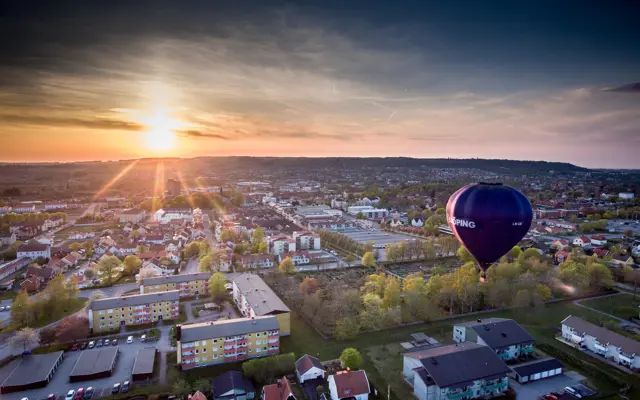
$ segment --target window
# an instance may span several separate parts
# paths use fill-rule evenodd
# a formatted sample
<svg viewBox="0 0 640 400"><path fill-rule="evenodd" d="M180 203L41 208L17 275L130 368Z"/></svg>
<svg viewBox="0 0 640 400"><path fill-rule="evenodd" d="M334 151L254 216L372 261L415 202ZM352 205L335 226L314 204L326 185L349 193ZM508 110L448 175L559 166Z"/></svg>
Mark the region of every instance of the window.
<svg viewBox="0 0 640 400"><path fill-rule="evenodd" d="M219 357L215 354L213 354L212 358L215 359L217 359Z"/></svg>
<svg viewBox="0 0 640 400"><path fill-rule="evenodd" d="M217 343L217 341L219 340L215 339L214 338L213 343Z"/></svg>
<svg viewBox="0 0 640 400"><path fill-rule="evenodd" d="M105 311L104 310L100 310L98 314L101 315L105 313Z"/></svg>
<svg viewBox="0 0 640 400"><path fill-rule="evenodd" d="M106 312L110 314L113 313L113 309L111 309Z"/></svg>
<svg viewBox="0 0 640 400"><path fill-rule="evenodd" d="M204 348L202 350L203 353L206 353L206 350L208 349Z"/></svg>
<svg viewBox="0 0 640 400"><path fill-rule="evenodd" d="M195 354L199 354L199 350L197 348L195 351Z"/></svg>
<svg viewBox="0 0 640 400"><path fill-rule="evenodd" d="M261 348L257 347L259 348L256 348L256 353L258 353L262 352Z"/></svg>
<svg viewBox="0 0 640 400"><path fill-rule="evenodd" d="M256 343L256 345L260 345L262 342L259 340L257 340Z"/></svg>

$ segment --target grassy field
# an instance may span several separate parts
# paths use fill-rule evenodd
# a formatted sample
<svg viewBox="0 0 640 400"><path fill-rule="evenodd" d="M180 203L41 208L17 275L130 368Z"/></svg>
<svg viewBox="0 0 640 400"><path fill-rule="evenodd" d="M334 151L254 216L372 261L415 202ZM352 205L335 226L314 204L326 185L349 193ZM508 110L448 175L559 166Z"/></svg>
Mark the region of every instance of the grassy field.
<svg viewBox="0 0 640 400"><path fill-rule="evenodd" d="M637 296L635 300L631 294L620 294L618 295L598 299L581 301L581 304L613 315L619 318L626 319L632 316L637 318L640 311L640 296Z"/></svg>
<svg viewBox="0 0 640 400"><path fill-rule="evenodd" d="M30 327L35 328L40 328L47 325L59 320L67 316L75 313L81 310L85 306L89 299L83 298L73 298L65 309L59 311L59 312L50 314L43 317L37 320L30 324ZM0 332L10 332L20 328L14 324L10 324Z"/></svg>

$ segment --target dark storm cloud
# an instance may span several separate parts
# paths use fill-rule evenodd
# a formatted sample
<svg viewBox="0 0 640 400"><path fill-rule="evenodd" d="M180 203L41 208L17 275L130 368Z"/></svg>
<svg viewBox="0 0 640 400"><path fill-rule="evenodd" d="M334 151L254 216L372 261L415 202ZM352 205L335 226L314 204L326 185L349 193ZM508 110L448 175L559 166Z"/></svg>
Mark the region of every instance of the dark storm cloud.
<svg viewBox="0 0 640 400"><path fill-rule="evenodd" d="M640 83L632 83L630 84L625 85L609 88L603 89L604 91L609 92L630 93L640 93Z"/></svg>

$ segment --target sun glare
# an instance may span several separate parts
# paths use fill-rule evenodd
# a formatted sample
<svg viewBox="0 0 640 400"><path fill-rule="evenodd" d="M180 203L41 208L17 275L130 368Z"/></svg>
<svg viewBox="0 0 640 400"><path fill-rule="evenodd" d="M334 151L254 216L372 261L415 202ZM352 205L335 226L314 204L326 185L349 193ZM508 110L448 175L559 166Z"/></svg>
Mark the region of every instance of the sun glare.
<svg viewBox="0 0 640 400"><path fill-rule="evenodd" d="M175 148L176 136L174 132L182 126L182 123L168 115L164 110L158 110L152 115L142 122L149 128L144 133L145 145L149 150L158 151L167 151Z"/></svg>

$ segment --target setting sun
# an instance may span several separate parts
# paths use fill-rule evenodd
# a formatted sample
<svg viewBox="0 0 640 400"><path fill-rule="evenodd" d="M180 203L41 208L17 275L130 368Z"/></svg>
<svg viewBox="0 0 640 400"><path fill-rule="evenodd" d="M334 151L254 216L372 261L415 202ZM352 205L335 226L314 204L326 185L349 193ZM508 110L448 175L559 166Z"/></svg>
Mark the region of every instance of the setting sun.
<svg viewBox="0 0 640 400"><path fill-rule="evenodd" d="M145 145L149 150L158 151L165 151L173 149L175 145L176 136L174 132L183 125L181 122L173 118L164 110L158 108L154 114L142 121L148 128L144 133Z"/></svg>

